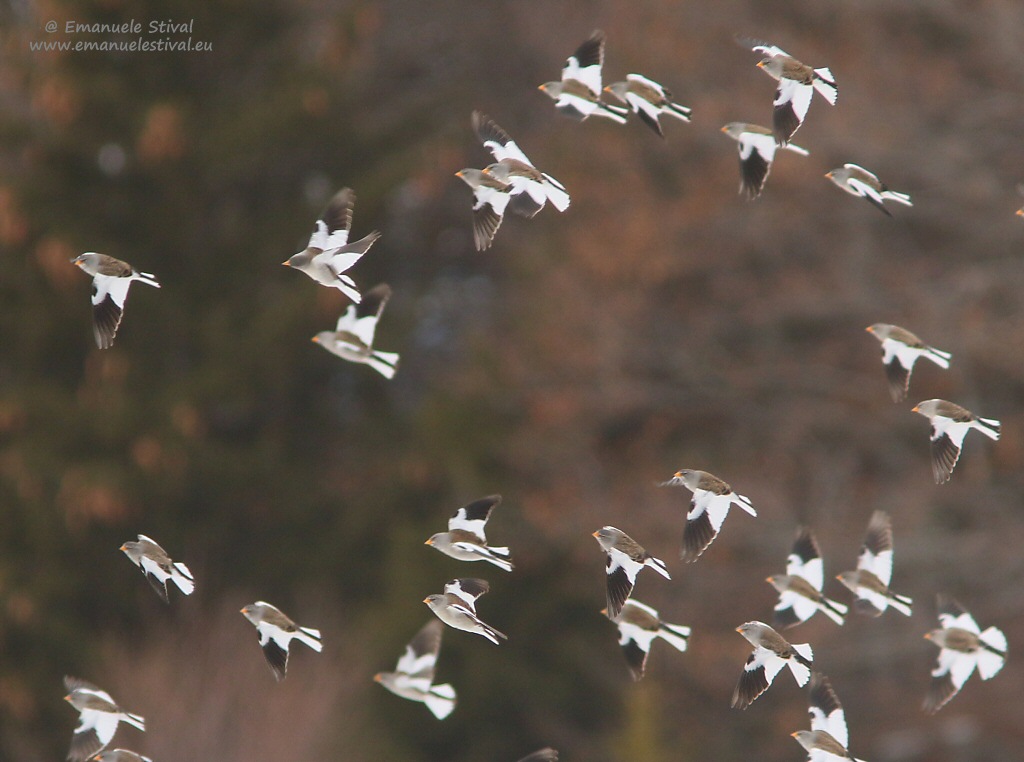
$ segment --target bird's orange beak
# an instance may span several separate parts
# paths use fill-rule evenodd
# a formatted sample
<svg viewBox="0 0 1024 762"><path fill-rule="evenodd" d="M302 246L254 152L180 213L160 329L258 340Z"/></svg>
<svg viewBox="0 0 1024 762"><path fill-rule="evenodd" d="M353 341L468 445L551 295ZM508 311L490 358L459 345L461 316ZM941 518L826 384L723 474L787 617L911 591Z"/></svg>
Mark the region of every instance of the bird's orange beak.
<svg viewBox="0 0 1024 762"><path fill-rule="evenodd" d="M429 597L425 598L424 598L422 602L425 603L429 603Z"/></svg>
<svg viewBox="0 0 1024 762"><path fill-rule="evenodd" d="M765 581L769 583L773 583L775 578L773 577L775 576L770 576L766 578Z"/></svg>
<svg viewBox="0 0 1024 762"><path fill-rule="evenodd" d="M538 86L538 89L542 91L546 91L547 87L547 85L546 84L542 84Z"/></svg>
<svg viewBox="0 0 1024 762"><path fill-rule="evenodd" d="M760 61L755 65L759 68L763 68L765 64L764 60Z"/></svg>
<svg viewBox="0 0 1024 762"><path fill-rule="evenodd" d="M311 342L318 343L319 345L320 341L318 337L319 336L315 336L311 338Z"/></svg>
<svg viewBox="0 0 1024 762"><path fill-rule="evenodd" d="M912 412L919 412L919 406L915 405L912 409Z"/></svg>
<svg viewBox="0 0 1024 762"><path fill-rule="evenodd" d="M603 615L607 616L607 608L605 608L600 611L600 613Z"/></svg>
<svg viewBox="0 0 1024 762"><path fill-rule="evenodd" d="M381 680L381 673L376 673L373 677L374 682L378 682L378 684Z"/></svg>
<svg viewBox="0 0 1024 762"><path fill-rule="evenodd" d="M598 538L599 536L599 531L595 531L592 535L594 538Z"/></svg>
<svg viewBox="0 0 1024 762"><path fill-rule="evenodd" d="M124 545L120 546L119 550L123 552L126 550L126 544L122 544Z"/></svg>
<svg viewBox="0 0 1024 762"><path fill-rule="evenodd" d="M434 543L432 538L425 540L424 544L432 546Z"/></svg>
<svg viewBox="0 0 1024 762"><path fill-rule="evenodd" d="M682 475L682 471L678 471L674 474L674 478L682 478L681 473Z"/></svg>
<svg viewBox="0 0 1024 762"><path fill-rule="evenodd" d="M248 607L247 606L240 609L240 613L244 613L243 614L247 613L248 609Z"/></svg>
<svg viewBox="0 0 1024 762"><path fill-rule="evenodd" d="M734 630L738 633L742 633L742 627L738 627Z"/></svg>
<svg viewBox="0 0 1024 762"><path fill-rule="evenodd" d="M1017 210L1016 215L1024 217L1024 208Z"/></svg>
<svg viewBox="0 0 1024 762"><path fill-rule="evenodd" d="M62 698L66 701L70 702L71 700L71 695L69 694L65 696Z"/></svg>
<svg viewBox="0 0 1024 762"><path fill-rule="evenodd" d="M463 174L462 170L455 172L455 176L462 178Z"/></svg>
<svg viewBox="0 0 1024 762"><path fill-rule="evenodd" d="M865 328L865 331L873 333L874 331L873 326L869 326Z"/></svg>
<svg viewBox="0 0 1024 762"><path fill-rule="evenodd" d="M283 266L291 266L289 261L285 261L281 263Z"/></svg>
<svg viewBox="0 0 1024 762"><path fill-rule="evenodd" d="M799 734L799 732L794 732L790 734L792 736L790 737L796 738Z"/></svg>
<svg viewBox="0 0 1024 762"><path fill-rule="evenodd" d="M828 178L832 178L833 174L831 171L825 174L824 177Z"/></svg>

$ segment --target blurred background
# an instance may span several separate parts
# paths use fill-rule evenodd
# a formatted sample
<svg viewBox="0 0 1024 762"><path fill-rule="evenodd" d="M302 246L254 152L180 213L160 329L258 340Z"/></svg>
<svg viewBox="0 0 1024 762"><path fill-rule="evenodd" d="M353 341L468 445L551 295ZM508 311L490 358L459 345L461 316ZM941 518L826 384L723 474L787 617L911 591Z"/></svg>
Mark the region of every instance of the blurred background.
<svg viewBox="0 0 1024 762"><path fill-rule="evenodd" d="M427 0L144 2L0 2L0 737L2 760L63 759L78 717L62 700L65 673L91 680L148 721L146 734L122 726L114 742L163 762L288 760L511 761L549 744L570 761L801 760L806 754L788 735L807 726L806 696L786 674L746 712L728 707L749 646L733 629L748 619L770 620L776 594L763 578L781 572L799 524L814 528L825 560L827 594L849 603L834 574L853 567L872 510L892 513L896 545L893 589L915 599L914 616L851 617L842 629L820 616L786 634L811 645L846 709L853 755L874 761L1024 760L1023 663L1016 652L1024 640L1024 231L1016 185L1024 176L1024 5L1017 0L761 0L582 2ZM334 324L346 300L279 263L303 247L327 198L347 184L358 194L352 235L384 234L350 273L364 290L386 281L395 292L378 328L377 345L403 357L393 382L325 353L308 339ZM736 145L718 130L732 120L769 124L774 86L734 35L768 39L813 66L830 66L841 90L835 109L816 96L796 141L811 155L780 154L760 200L739 197ZM491 251L473 251L469 191L453 172L491 162L469 127L472 109L485 111L573 195L568 212L506 219ZM445 722L373 684L431 615L421 600L455 576L485 576L493 586L477 610L510 639L498 648L477 636L446 629L436 679L455 685L460 704ZM536 87L557 77L566 57L597 27L607 32L606 83L640 71L694 109L693 124L665 120L663 141L639 122L568 121ZM694 631L686 654L656 642L644 680L632 683L604 607L604 556L590 534L605 523L619 526L668 563L673 581L643 573L634 596ZM935 593L949 594L1010 639L1007 667L989 683L975 678L935 717L920 711L937 650L921 636L935 627ZM695 565L677 560L689 492L657 486L682 467L711 470L753 500L758 518L734 510L718 539ZM163 289L133 288L115 348L99 352L92 339L88 280L68 261L83 251L102 251L157 275ZM489 540L512 548L516 572L457 562L422 545L460 505L492 492L505 496L488 525ZM931 483L927 422L909 408L937 396L1004 422L998 444L972 433L950 484ZM64 34L64 22L111 23L192 22L190 34L139 36L209 43L206 52L66 52L32 49L43 41L134 39L133 35ZM262 598L325 635L322 655L296 645L286 681L276 685L240 606ZM890 402L877 343L864 326L896 322L954 356L950 371L919 362L906 404ZM198 589L165 607L117 547L141 531L193 569ZM889 218L831 185L822 174L846 161L863 165L915 201Z"/></svg>

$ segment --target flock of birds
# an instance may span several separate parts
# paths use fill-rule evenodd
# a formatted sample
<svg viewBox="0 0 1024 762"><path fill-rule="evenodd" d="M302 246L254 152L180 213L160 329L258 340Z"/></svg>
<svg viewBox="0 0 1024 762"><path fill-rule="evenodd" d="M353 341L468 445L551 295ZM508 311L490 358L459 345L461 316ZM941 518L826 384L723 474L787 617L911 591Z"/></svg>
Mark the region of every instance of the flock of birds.
<svg viewBox="0 0 1024 762"><path fill-rule="evenodd" d="M844 712L827 676L813 670L814 651L808 643L791 643L778 632L808 621L817 611L842 626L850 607L824 596L824 567L817 542L809 526L799 529L784 573L766 578L779 594L772 625L749 620L736 629L753 646L732 696L732 706L744 710L769 688L777 674L787 666L800 686L809 685L810 729L792 733L814 762L852 759ZM392 292L386 283L362 293L348 272L381 235L376 231L349 243L356 194L345 187L329 201L305 249L282 263L346 295L351 302L333 330L318 333L311 341L347 361L366 364L388 379L397 371L399 354L374 349L375 328ZM721 130L738 142L742 193L752 199L761 194L777 149L808 154L789 141L805 119L815 91L834 106L839 92L830 69L807 66L772 44L744 41L762 57L757 66L777 81L771 129L735 121ZM503 128L480 112L472 113L473 129L496 161L483 169L463 169L456 173L474 192L473 229L476 249L489 248L507 210L531 218L548 203L565 212L571 200L563 184L536 168ZM444 625L501 643L507 636L477 616L476 601L490 589L484 578L455 578L423 600L435 616L410 640L393 671L376 673L374 680L398 696L421 703L442 720L454 710L457 698L453 686L434 682ZM602 88L605 35L598 30L567 59L560 81L540 85L559 111L579 121L596 115L624 124L631 112L662 137L661 115L689 122L691 110L674 102L667 88L637 73ZM646 566L670 580L667 565L618 528L606 525L593 534L606 556L606 616L617 625L620 645L633 679L642 679L653 640L660 639L685 652L692 628L662 621L657 610L631 598L638 574ZM935 713L958 693L975 669L985 681L1001 671L1008 650L1005 635L993 626L982 630L967 610L952 599L938 595L938 627L924 635L940 649L923 708ZM107 750L121 721L144 731L145 719L122 709L107 692L83 680L66 676L67 700L81 713L68 756L70 761L135 762L148 759L126 749ZM836 576L854 594L853 610L877 618L890 607L909 617L913 600L890 589L893 567L893 533L889 514L876 510L870 519L855 569ZM719 534L733 504L756 518L752 501L706 470L680 469L662 486L685 487L692 495L683 533L681 560L696 562ZM160 288L155 277L111 256L88 251L71 261L93 278L93 324L96 343L102 350L113 345L132 281ZM426 544L461 562L485 561L509 573L514 569L509 548L489 545L484 527L502 496L493 494L460 507L448 521L448 531L431 535ZM997 441L1001 424L943 399L928 399L911 408L930 420L932 476L940 484L950 479L967 432L974 429ZM297 640L318 653L323 649L320 630L299 625L272 604L257 600L240 611L255 626L264 655L276 680L285 679L291 642ZM913 367L920 357L948 369L952 355L930 346L903 327L878 323L867 328L879 342L892 401L905 402ZM196 587L187 565L173 561L158 543L142 534L120 547L166 603L169 583L188 596ZM909 196L890 190L863 167L847 164L825 175L837 186L888 213L884 201L912 205ZM518 762L557 761L558 752L546 747ZM601 100L606 92L625 106Z"/></svg>

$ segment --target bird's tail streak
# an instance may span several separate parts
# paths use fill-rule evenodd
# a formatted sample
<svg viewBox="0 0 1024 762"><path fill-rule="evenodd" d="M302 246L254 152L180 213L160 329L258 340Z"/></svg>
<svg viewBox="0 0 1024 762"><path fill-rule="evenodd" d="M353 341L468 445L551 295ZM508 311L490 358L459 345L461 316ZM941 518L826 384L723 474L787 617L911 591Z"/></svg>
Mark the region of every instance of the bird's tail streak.
<svg viewBox="0 0 1024 762"><path fill-rule="evenodd" d="M750 499L745 496L734 493L732 502L751 515L756 517L757 514L751 503Z"/></svg>
<svg viewBox="0 0 1024 762"><path fill-rule="evenodd" d="M912 598L893 593L888 600L889 604L895 609L906 616L911 616Z"/></svg>
<svg viewBox="0 0 1024 762"><path fill-rule="evenodd" d="M802 156L809 156L809 152L808 150L790 143L786 144L778 147L780 148L788 150Z"/></svg>
<svg viewBox="0 0 1024 762"><path fill-rule="evenodd" d="M671 579L665 563L661 560L650 555L643 564L653 569L667 579Z"/></svg>
<svg viewBox="0 0 1024 762"><path fill-rule="evenodd" d="M929 347L924 354L930 360L941 367L948 369L952 355L951 353Z"/></svg>
<svg viewBox="0 0 1024 762"><path fill-rule="evenodd" d="M145 731L145 721L143 717L138 715L125 712L126 713L121 714L121 719L127 723L132 725L141 731Z"/></svg>
<svg viewBox="0 0 1024 762"><path fill-rule="evenodd" d="M907 194L888 190L881 193L881 197L902 204L909 206L913 206L910 196Z"/></svg>
<svg viewBox="0 0 1024 762"><path fill-rule="evenodd" d="M390 379L394 376L398 366L399 360L399 354L379 351L374 351L368 360L367 364L386 378Z"/></svg>
<svg viewBox="0 0 1024 762"><path fill-rule="evenodd" d="M510 558L510 551L508 547L502 547L488 546L490 551L495 555L505 558Z"/></svg>
<svg viewBox="0 0 1024 762"><path fill-rule="evenodd" d="M449 684L432 685L428 692L424 697L424 702L437 719L444 719L453 711L456 701L456 693L453 687Z"/></svg>
<svg viewBox="0 0 1024 762"><path fill-rule="evenodd" d="M813 81L813 86L830 104L835 105L837 101L838 91L834 77L828 68L819 68L814 70L815 77Z"/></svg>
<svg viewBox="0 0 1024 762"><path fill-rule="evenodd" d="M991 439L996 440L1000 439L1001 427L1001 422L994 419L979 418L977 420L976 428Z"/></svg>
<svg viewBox="0 0 1024 762"><path fill-rule="evenodd" d="M845 617L848 612L848 606L824 597L822 611L831 619L839 625L843 625Z"/></svg>
<svg viewBox="0 0 1024 762"><path fill-rule="evenodd" d="M681 652L687 650L688 640L691 633L691 628L685 626L662 623L658 634L675 648Z"/></svg>
<svg viewBox="0 0 1024 762"><path fill-rule="evenodd" d="M549 175L544 174L544 181L543 185L546 197L559 212L563 212L570 206L570 199L569 195L563 186L556 180Z"/></svg>
<svg viewBox="0 0 1024 762"><path fill-rule="evenodd" d="M188 568L185 564L176 561L173 565L176 572L171 578L183 594L189 595L195 590L195 585L193 576Z"/></svg>
<svg viewBox="0 0 1024 762"><path fill-rule="evenodd" d="M1007 643L1005 635L998 629L994 627L989 627L981 633L979 637L984 647L978 651L978 670L981 677L986 680L991 678L1000 671L1005 661L1007 649Z"/></svg>
<svg viewBox="0 0 1024 762"><path fill-rule="evenodd" d="M161 287L157 281L155 275L150 273L140 272L136 272L137 277L134 279L157 288Z"/></svg>
<svg viewBox="0 0 1024 762"><path fill-rule="evenodd" d="M317 652L322 652L321 634L319 630L305 627L299 627L296 636L299 640Z"/></svg>

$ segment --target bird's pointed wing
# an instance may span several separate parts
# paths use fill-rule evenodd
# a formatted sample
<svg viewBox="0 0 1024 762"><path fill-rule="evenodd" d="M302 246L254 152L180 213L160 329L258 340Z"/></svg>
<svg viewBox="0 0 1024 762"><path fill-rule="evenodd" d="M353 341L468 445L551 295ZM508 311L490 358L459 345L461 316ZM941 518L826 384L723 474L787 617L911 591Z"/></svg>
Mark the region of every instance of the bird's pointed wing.
<svg viewBox="0 0 1024 762"><path fill-rule="evenodd" d="M453 516L449 519L448 526L449 531L462 530L475 535L485 542L485 526L491 512L501 501L501 495L492 495L474 501L459 508Z"/></svg>

